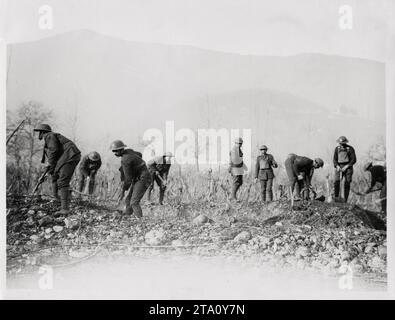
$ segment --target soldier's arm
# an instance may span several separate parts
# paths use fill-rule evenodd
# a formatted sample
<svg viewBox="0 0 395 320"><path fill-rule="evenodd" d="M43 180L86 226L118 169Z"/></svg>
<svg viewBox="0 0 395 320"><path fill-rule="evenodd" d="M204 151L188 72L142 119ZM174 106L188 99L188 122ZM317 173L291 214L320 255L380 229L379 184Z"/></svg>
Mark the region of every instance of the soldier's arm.
<svg viewBox="0 0 395 320"><path fill-rule="evenodd" d="M80 168L80 170L83 174L88 175L89 173L88 162L88 158L85 156L84 156L81 161Z"/></svg>
<svg viewBox="0 0 395 320"><path fill-rule="evenodd" d="M97 163L96 170L96 171L99 170L102 165L102 162L100 158Z"/></svg>
<svg viewBox="0 0 395 320"><path fill-rule="evenodd" d="M126 160L122 159L122 171L124 175L123 186L123 190L125 191L129 189L133 181L133 179L131 167L132 166L131 162Z"/></svg>
<svg viewBox="0 0 395 320"><path fill-rule="evenodd" d="M271 164L273 168L277 168L278 166L277 162L275 161L273 156L271 156Z"/></svg>
<svg viewBox="0 0 395 320"><path fill-rule="evenodd" d="M147 162L147 167L148 167L150 171L155 172L155 173L158 172L156 160L156 158L152 159Z"/></svg>
<svg viewBox="0 0 395 320"><path fill-rule="evenodd" d="M339 165L338 160L338 155L337 148L335 148L333 159L333 163L335 168Z"/></svg>
<svg viewBox="0 0 395 320"><path fill-rule="evenodd" d="M257 179L259 175L260 165L259 161L259 157L258 156L256 160L255 171L255 178Z"/></svg>
<svg viewBox="0 0 395 320"><path fill-rule="evenodd" d="M292 168L295 175L298 176L300 175L299 166L299 161L298 161L295 159L292 164Z"/></svg>
<svg viewBox="0 0 395 320"><path fill-rule="evenodd" d="M49 169L48 174L53 174L55 168L57 163L58 158L59 146L59 142L55 135L51 134L49 134L45 142L47 147L47 155L48 159Z"/></svg>

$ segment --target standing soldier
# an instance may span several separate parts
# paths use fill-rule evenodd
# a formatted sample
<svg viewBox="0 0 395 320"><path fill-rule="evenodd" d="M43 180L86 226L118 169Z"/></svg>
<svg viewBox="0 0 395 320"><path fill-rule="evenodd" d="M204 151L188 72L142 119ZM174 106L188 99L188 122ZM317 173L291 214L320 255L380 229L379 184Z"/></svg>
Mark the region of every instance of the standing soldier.
<svg viewBox="0 0 395 320"><path fill-rule="evenodd" d="M163 206L163 201L165 192L167 185L167 181L168 175L171 165L171 159L173 156L171 152L167 152L162 156L157 157L151 160L147 163L148 169L151 172L152 182L148 189L148 201L152 200L151 199L151 193L154 187L154 183L156 182L159 188L159 204Z"/></svg>
<svg viewBox="0 0 395 320"><path fill-rule="evenodd" d="M289 184L292 195L296 186L297 186L296 193L296 200L300 200L300 190L305 187L310 185L315 168L319 168L323 167L324 163L322 159L318 158L314 160L303 156L299 156L295 154L289 154L285 162L285 167L287 175L289 180ZM308 198L308 191L303 194L304 199Z"/></svg>
<svg viewBox="0 0 395 320"><path fill-rule="evenodd" d="M273 168L277 168L278 166L272 155L267 153L268 147L264 145L259 148L261 154L257 158L256 162L255 179L256 183L260 179L261 189L261 197L263 202L266 202L266 198L269 202L273 200L273 194L272 190L273 182L274 175ZM265 197L267 193L267 198Z"/></svg>
<svg viewBox="0 0 395 320"><path fill-rule="evenodd" d="M370 186L366 192L364 193L366 194L371 193L371 192L380 190L380 195L379 195L381 206L381 211L386 214L386 203L387 203L386 199L387 195L386 194L386 169L384 166L380 165L373 165L371 161L365 165L364 170L370 172L371 174L371 182ZM373 189L377 182L381 184L381 186L377 189L373 190Z"/></svg>
<svg viewBox="0 0 395 320"><path fill-rule="evenodd" d="M97 172L102 164L101 158L98 152L94 151L84 156L81 161L79 167L80 174L79 185L79 192L83 192L85 184L85 181L88 177L89 179L88 191L90 196L93 192L95 183L95 177Z"/></svg>
<svg viewBox="0 0 395 320"><path fill-rule="evenodd" d="M73 142L62 135L58 133L54 133L49 125L45 124L40 124L33 130L39 132L39 139L45 141L42 162L45 163L46 156L48 160L47 172L52 176L53 195L57 198L59 198L58 193L58 189L60 194L61 210L56 212L55 215L65 215L69 213L70 196L70 192L69 188L71 179L76 167L81 159L81 155L80 151Z"/></svg>
<svg viewBox="0 0 395 320"><path fill-rule="evenodd" d="M232 188L231 199L236 200L237 192L243 183L243 178L245 167L243 160L243 154L241 148L243 142L243 138L236 138L234 147L231 149L230 154L229 172L232 176Z"/></svg>
<svg viewBox="0 0 395 320"><path fill-rule="evenodd" d="M142 218L142 210L140 204L140 202L145 192L151 183L151 176L148 170L145 162L136 151L129 149L125 149L126 145L120 140L116 140L111 144L110 148L116 157L121 157L121 176L123 175L123 192L128 191L125 201L125 209L124 213L130 215L134 213L138 218Z"/></svg>
<svg viewBox="0 0 395 320"><path fill-rule="evenodd" d="M334 185L335 201L339 199L340 188L341 180L344 179L344 199L346 203L349 195L352 178L353 172L353 166L356 162L356 156L354 148L347 144L348 140L345 136L341 136L337 141L339 144L335 149L333 159L335 170L335 178Z"/></svg>

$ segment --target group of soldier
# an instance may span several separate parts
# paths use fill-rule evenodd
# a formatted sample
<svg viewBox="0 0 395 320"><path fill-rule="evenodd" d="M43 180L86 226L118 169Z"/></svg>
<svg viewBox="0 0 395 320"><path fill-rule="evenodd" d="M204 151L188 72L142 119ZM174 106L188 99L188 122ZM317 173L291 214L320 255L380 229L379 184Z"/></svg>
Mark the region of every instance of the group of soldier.
<svg viewBox="0 0 395 320"><path fill-rule="evenodd" d="M46 124L40 124L33 130L39 132L39 139L44 141L42 163L45 163L47 158L46 173L51 175L53 196L60 201L60 210L56 212L55 216L68 214L71 197L70 183L75 170L79 166L78 192L82 193L88 180L88 193L92 195L94 188L96 175L102 164L100 154L94 151L81 158L81 152L73 142L60 134L53 132L50 126ZM121 200L126 192L124 214L129 215L133 214L140 219L143 215L140 202L148 189L148 200L151 201L151 195L155 181L159 188L159 203L163 204L168 175L171 165L172 154L168 152L147 162L142 159L142 154L126 146L121 140L116 140L109 146L115 156L121 158L120 174L122 183ZM289 181L290 194L295 194L295 200L309 198L309 189L313 175L315 169L322 168L324 164L323 160L319 158L312 159L294 154L289 154L284 164ZM336 141L340 144L335 148L333 159L335 171L334 191L335 199L339 199L341 180L344 179L344 198L346 202L349 195L353 172L353 167L356 162L355 149L349 145L346 137L342 136ZM274 173L273 168L279 167L272 154L267 153L268 147L264 145L259 148L260 154L257 158L255 168L255 182L260 181L262 202L269 202L273 200L273 185ZM231 200L237 200L237 193L243 182L246 167L243 161L242 138L236 138L234 146L230 152L229 172L232 178ZM381 191L380 195L382 210L386 212L386 169L382 166L375 166L370 163L365 166L365 170L371 173L371 186L365 193L373 192L376 182L381 183Z"/></svg>

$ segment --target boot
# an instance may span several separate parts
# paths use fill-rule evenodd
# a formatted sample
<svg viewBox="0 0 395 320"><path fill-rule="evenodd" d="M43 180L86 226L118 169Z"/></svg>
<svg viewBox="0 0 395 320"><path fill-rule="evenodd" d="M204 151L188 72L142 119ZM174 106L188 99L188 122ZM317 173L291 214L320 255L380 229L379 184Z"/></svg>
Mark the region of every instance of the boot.
<svg viewBox="0 0 395 320"><path fill-rule="evenodd" d="M61 188L60 190L60 194L61 208L60 210L54 213L54 215L55 217L60 216L67 215L70 213L69 208L70 197L70 193L68 188Z"/></svg>
<svg viewBox="0 0 395 320"><path fill-rule="evenodd" d="M269 202L273 201L273 191L271 190L270 189L267 193L267 201Z"/></svg>
<svg viewBox="0 0 395 320"><path fill-rule="evenodd" d="M131 215L133 214L133 210L130 204L130 198L126 197L125 200L125 210L123 212L124 215Z"/></svg>
<svg viewBox="0 0 395 320"><path fill-rule="evenodd" d="M57 182L53 182L52 185L52 191L54 198L58 201L60 200L58 192L58 189Z"/></svg>
<svg viewBox="0 0 395 320"><path fill-rule="evenodd" d="M163 204L165 189L160 188L162 189L160 189L159 198L159 204L162 205L163 205Z"/></svg>

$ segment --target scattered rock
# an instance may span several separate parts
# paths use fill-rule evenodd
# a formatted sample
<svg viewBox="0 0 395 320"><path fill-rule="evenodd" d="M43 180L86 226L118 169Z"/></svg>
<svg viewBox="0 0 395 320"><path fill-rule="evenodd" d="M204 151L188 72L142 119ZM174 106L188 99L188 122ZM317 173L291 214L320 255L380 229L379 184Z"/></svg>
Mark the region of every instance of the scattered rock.
<svg viewBox="0 0 395 320"><path fill-rule="evenodd" d="M45 233L48 234L50 234L52 232L52 228L47 228L46 230L45 228Z"/></svg>
<svg viewBox="0 0 395 320"><path fill-rule="evenodd" d="M171 244L176 247L179 246L183 246L184 244L182 240L176 239L177 240L173 240Z"/></svg>
<svg viewBox="0 0 395 320"><path fill-rule="evenodd" d="M37 235L32 235L31 237L30 235L30 240L34 241L35 242L39 242L37 241L41 238Z"/></svg>
<svg viewBox="0 0 395 320"><path fill-rule="evenodd" d="M30 226L36 225L35 224L35 222L33 218L31 217L29 217L26 221L26 223Z"/></svg>
<svg viewBox="0 0 395 320"><path fill-rule="evenodd" d="M193 219L193 223L197 225L202 225L208 222L209 220L207 216L200 214L202 215L200 215Z"/></svg>
<svg viewBox="0 0 395 320"><path fill-rule="evenodd" d="M57 231L57 233L62 231L63 229L63 227L61 226L54 226L53 229L56 233Z"/></svg>
<svg viewBox="0 0 395 320"><path fill-rule="evenodd" d="M378 247L377 251L379 256L384 259L387 257L387 246L382 245Z"/></svg>
<svg viewBox="0 0 395 320"><path fill-rule="evenodd" d="M52 223L53 222L53 218L49 216L45 216L39 220L39 226L42 226L43 227L48 225Z"/></svg>
<svg viewBox="0 0 395 320"><path fill-rule="evenodd" d="M301 257L303 258L309 256L310 252L309 248L305 246L301 246L299 247L298 247L295 253L295 256L299 258Z"/></svg>
<svg viewBox="0 0 395 320"><path fill-rule="evenodd" d="M234 241L240 243L244 243L251 239L251 233L247 231L243 231L237 235L234 239Z"/></svg>
<svg viewBox="0 0 395 320"><path fill-rule="evenodd" d="M28 210L27 214L30 215L34 215L35 213L35 211L33 210Z"/></svg>
<svg viewBox="0 0 395 320"><path fill-rule="evenodd" d="M155 230L155 229L150 231L146 234L144 238L146 243L150 245L159 245L163 243L165 239L165 235L164 230L160 228L160 229Z"/></svg>

